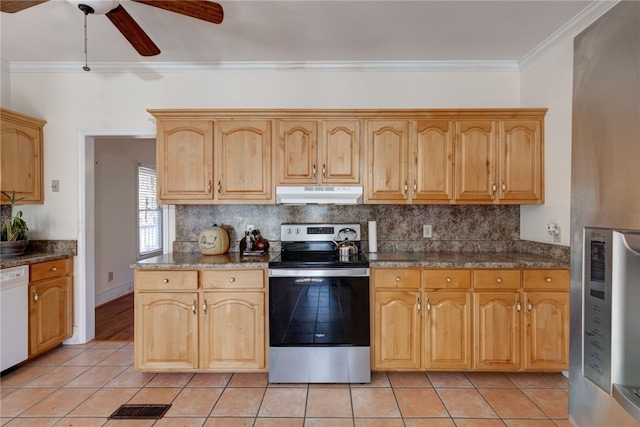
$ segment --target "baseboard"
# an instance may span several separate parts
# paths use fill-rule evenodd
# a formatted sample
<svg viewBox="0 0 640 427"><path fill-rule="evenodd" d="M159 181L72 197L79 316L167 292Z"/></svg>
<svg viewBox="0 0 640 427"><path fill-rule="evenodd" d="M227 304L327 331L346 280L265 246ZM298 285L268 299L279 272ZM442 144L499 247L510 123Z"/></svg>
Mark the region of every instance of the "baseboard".
<svg viewBox="0 0 640 427"><path fill-rule="evenodd" d="M119 286L100 293L95 295L95 309L103 305L133 292L134 286L134 282L129 282Z"/></svg>

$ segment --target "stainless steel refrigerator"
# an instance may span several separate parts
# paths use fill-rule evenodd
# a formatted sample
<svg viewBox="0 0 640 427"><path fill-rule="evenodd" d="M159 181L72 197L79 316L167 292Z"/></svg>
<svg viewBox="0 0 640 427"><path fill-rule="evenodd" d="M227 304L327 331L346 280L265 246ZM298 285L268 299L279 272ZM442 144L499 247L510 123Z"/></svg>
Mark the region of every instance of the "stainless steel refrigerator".
<svg viewBox="0 0 640 427"><path fill-rule="evenodd" d="M579 426L640 426L640 105L640 1L621 1L577 37L574 43L574 63L571 220L571 340L569 406L570 419Z"/></svg>

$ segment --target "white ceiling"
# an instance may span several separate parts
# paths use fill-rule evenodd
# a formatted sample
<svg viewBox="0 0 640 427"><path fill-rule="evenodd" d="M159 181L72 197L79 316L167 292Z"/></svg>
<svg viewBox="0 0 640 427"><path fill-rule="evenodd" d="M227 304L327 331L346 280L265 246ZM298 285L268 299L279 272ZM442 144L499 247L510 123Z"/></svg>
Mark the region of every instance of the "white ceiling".
<svg viewBox="0 0 640 427"><path fill-rule="evenodd" d="M309 0L287 1L219 1L225 12L224 22L216 25L131 1L122 0L121 3L159 47L162 53L154 57L140 57L104 15L88 16L88 65L99 63L131 64L138 63L179 63L186 66L208 63L220 64L242 62L298 63L381 62L418 63L469 61L494 62L510 61L516 64L585 15L598 2L574 0L496 1L315 1ZM33 63L41 64L84 63L83 13L65 0L52 0L14 14L0 13L1 46L0 57L11 69Z"/></svg>

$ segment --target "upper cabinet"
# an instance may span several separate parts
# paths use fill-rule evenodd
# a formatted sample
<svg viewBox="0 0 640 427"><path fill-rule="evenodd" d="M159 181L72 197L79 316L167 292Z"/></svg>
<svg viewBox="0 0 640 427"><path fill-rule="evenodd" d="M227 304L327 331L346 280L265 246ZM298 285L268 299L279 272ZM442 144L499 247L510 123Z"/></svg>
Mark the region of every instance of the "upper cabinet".
<svg viewBox="0 0 640 427"><path fill-rule="evenodd" d="M175 204L240 203L275 204L274 190L276 185L335 186L362 185L366 204L540 204L544 202L544 109L463 109L459 110L149 110L157 119L159 194L161 202Z"/></svg>
<svg viewBox="0 0 640 427"><path fill-rule="evenodd" d="M277 171L277 185L300 184L321 185L326 184L330 185L341 184L354 185L360 183L360 148L361 144L360 131L360 120L278 120Z"/></svg>
<svg viewBox="0 0 640 427"><path fill-rule="evenodd" d="M406 120L370 120L367 124L367 132L365 140L365 147L367 171L367 178L365 182L365 202L372 203L405 203L409 202L408 188L409 184L407 154L409 150L411 122Z"/></svg>
<svg viewBox="0 0 640 427"><path fill-rule="evenodd" d="M271 179L272 175L272 158L271 154L272 138L272 122L268 120L244 120L240 121L228 120L221 120L216 123L215 130L215 145L217 198L222 202L230 202L241 203L248 200L254 203L260 200L269 202L273 200Z"/></svg>
<svg viewBox="0 0 640 427"><path fill-rule="evenodd" d="M214 197L213 188L213 122L207 121L158 121L157 128L157 160L159 199L166 203L188 203L192 201L212 201Z"/></svg>
<svg viewBox="0 0 640 427"><path fill-rule="evenodd" d="M19 204L44 204L43 181L43 128L47 121L38 119L8 110L0 108L0 190L10 194L15 190L17 199L21 199ZM7 200L2 196L0 200L0 204L8 204Z"/></svg>
<svg viewBox="0 0 640 427"><path fill-rule="evenodd" d="M544 202L543 190L544 186L542 118L522 118L524 119L482 120L466 120L457 122L455 161L455 202L514 204L538 204Z"/></svg>

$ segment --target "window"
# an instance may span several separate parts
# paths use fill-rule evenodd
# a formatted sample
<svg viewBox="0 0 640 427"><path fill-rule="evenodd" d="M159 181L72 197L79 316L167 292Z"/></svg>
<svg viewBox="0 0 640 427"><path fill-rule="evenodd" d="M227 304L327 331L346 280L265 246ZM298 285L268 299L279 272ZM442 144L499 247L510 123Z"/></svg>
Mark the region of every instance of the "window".
<svg viewBox="0 0 640 427"><path fill-rule="evenodd" d="M157 181L155 165L149 165L138 162L138 259L162 254L163 250L163 213L157 199Z"/></svg>

